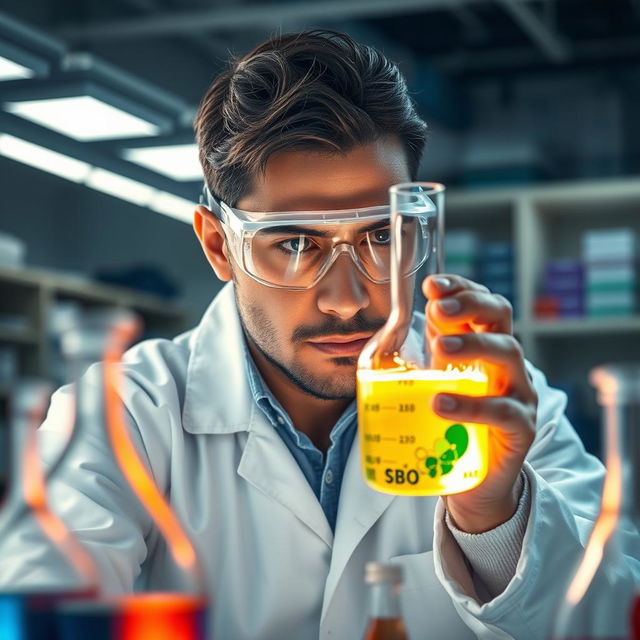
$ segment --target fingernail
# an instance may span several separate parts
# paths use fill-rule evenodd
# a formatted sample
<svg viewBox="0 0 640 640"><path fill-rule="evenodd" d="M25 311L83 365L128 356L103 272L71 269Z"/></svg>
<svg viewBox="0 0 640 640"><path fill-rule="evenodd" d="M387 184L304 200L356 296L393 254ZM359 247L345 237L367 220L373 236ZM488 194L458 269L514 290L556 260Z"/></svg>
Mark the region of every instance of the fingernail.
<svg viewBox="0 0 640 640"><path fill-rule="evenodd" d="M458 351L462 348L463 344L462 338L455 336L444 336L440 338L440 343L445 351L450 352L454 352Z"/></svg>
<svg viewBox="0 0 640 640"><path fill-rule="evenodd" d="M436 277L432 280L440 290L444 291L448 290L451 286L451 281L449 278L443 277Z"/></svg>
<svg viewBox="0 0 640 640"><path fill-rule="evenodd" d="M458 401L452 396L445 394L439 394L437 397L437 408L440 410L449 412L455 410L458 405Z"/></svg>
<svg viewBox="0 0 640 640"><path fill-rule="evenodd" d="M449 298L438 301L438 304L441 311L447 315L453 315L457 313L461 310L461 303L457 299L453 298Z"/></svg>

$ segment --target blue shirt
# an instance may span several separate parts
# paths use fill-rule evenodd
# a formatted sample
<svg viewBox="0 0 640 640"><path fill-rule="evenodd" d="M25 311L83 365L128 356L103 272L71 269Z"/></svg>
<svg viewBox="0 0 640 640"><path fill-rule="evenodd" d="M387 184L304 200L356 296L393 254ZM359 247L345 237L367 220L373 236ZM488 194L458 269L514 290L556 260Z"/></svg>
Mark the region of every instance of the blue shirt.
<svg viewBox="0 0 640 640"><path fill-rule="evenodd" d="M326 456L315 446L307 435L297 430L285 410L269 389L258 371L245 343L245 357L246 369L250 387L254 400L281 437L299 466L319 501L332 530L335 530L341 484L347 460L357 428L355 400L347 407L331 430L330 437L331 443Z"/></svg>

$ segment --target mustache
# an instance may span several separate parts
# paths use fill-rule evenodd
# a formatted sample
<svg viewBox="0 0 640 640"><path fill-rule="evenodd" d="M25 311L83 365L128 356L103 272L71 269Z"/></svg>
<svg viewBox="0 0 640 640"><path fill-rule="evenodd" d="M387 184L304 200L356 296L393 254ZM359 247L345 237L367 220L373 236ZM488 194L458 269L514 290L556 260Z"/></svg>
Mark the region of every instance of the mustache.
<svg viewBox="0 0 640 640"><path fill-rule="evenodd" d="M329 320L320 327L298 327L294 332L292 337L293 341L303 341L315 338L339 334L348 335L357 333L368 332L376 333L386 322L386 318L369 319L364 317L363 315L357 314L348 324L335 319Z"/></svg>

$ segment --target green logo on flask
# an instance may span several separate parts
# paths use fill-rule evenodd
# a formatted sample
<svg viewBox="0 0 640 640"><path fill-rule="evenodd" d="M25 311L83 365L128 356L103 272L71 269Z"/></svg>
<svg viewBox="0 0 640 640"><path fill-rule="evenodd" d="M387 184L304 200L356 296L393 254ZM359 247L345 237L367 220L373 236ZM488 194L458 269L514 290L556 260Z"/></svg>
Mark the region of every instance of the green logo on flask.
<svg viewBox="0 0 640 640"><path fill-rule="evenodd" d="M442 475L446 475L451 472L455 464L464 454L468 448L469 438L468 431L464 425L456 423L450 426L445 432L444 437L435 441L433 451L426 457L425 462L428 471L428 475L432 478Z"/></svg>

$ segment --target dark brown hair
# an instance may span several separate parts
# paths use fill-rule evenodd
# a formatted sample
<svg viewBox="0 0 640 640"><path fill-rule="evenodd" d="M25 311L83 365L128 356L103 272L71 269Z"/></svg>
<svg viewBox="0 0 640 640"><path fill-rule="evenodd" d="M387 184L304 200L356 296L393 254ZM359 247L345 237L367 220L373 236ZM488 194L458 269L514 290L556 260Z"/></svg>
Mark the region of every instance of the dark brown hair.
<svg viewBox="0 0 640 640"><path fill-rule="evenodd" d="M194 124L200 159L207 184L214 194L232 206L250 190L252 177L264 169L270 155L281 150L318 148L339 153L349 152L354 146L370 143L383 136L396 135L404 145L411 177L415 179L426 136L426 123L417 115L404 79L397 66L376 49L356 42L345 34L324 29L276 36L239 59L231 61L229 69L215 79L202 100Z"/></svg>

